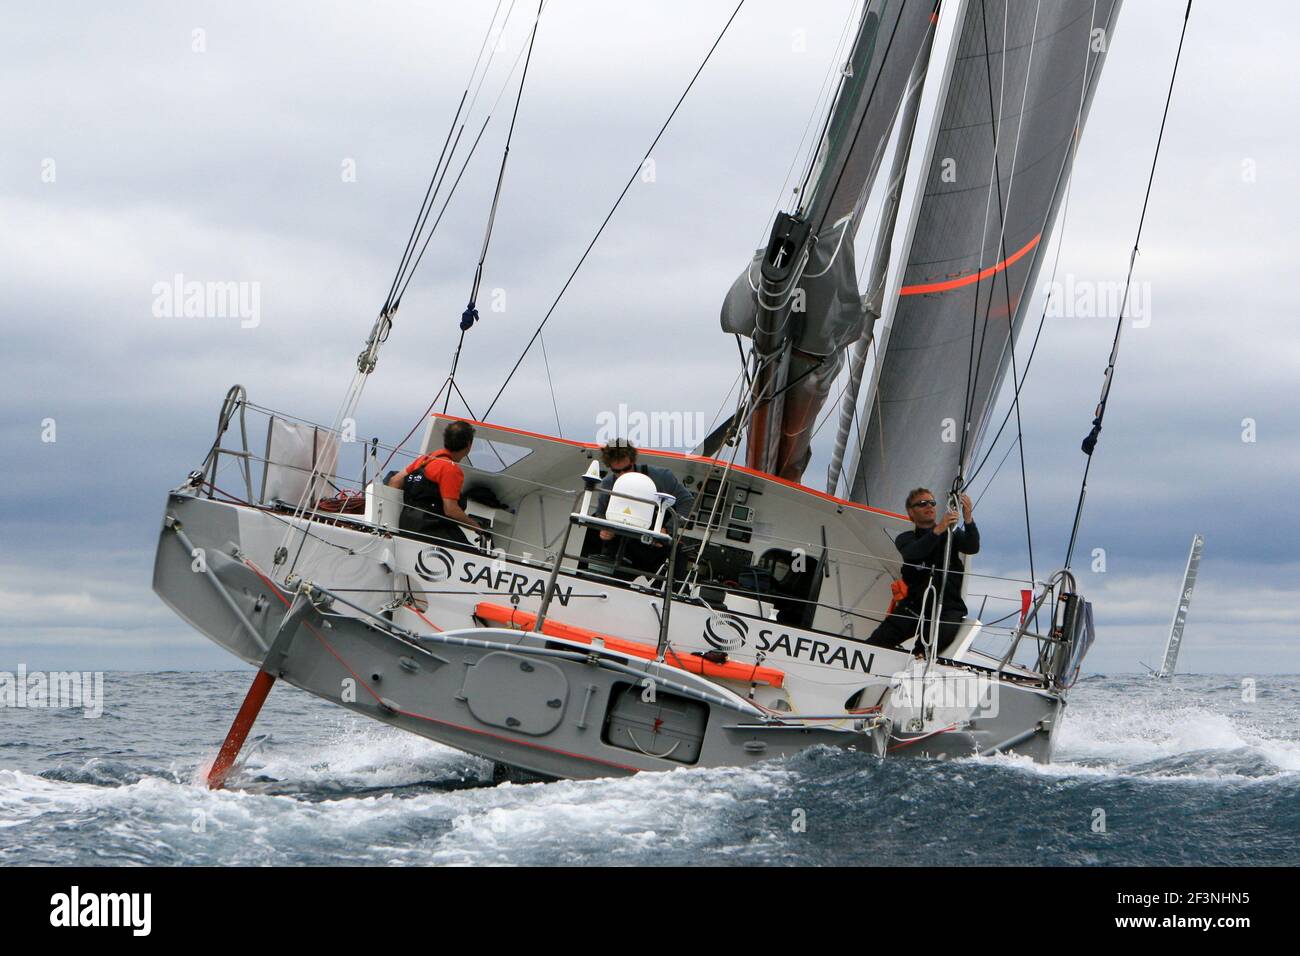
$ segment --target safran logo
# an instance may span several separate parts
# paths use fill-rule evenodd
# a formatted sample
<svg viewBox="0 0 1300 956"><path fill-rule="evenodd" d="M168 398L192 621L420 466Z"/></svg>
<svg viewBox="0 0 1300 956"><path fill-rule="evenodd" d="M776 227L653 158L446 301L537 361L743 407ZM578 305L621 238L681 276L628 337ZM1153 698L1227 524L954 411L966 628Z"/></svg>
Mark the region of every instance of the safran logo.
<svg viewBox="0 0 1300 956"><path fill-rule="evenodd" d="M416 572L423 580L433 583L445 581L451 578L454 565L454 559L449 551L441 547L436 546L422 549L416 558L415 567Z"/></svg>
<svg viewBox="0 0 1300 956"><path fill-rule="evenodd" d="M724 651L732 651L744 646L748 636L748 626L742 619L729 615L715 613L706 619L703 637L711 646Z"/></svg>

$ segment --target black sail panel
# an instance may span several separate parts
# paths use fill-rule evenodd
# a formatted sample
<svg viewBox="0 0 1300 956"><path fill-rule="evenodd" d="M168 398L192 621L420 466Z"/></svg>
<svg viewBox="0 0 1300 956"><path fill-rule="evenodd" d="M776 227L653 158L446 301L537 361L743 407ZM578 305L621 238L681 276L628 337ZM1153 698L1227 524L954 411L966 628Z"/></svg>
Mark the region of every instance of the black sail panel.
<svg viewBox="0 0 1300 956"><path fill-rule="evenodd" d="M924 485L942 493L972 457L1009 363L1014 337L1022 324L1069 173L1076 136L1081 132L1118 11L1119 0L971 0L960 28L957 53L893 316L884 338L876 379L862 411L861 440L851 488L851 498L900 511L909 488Z"/></svg>

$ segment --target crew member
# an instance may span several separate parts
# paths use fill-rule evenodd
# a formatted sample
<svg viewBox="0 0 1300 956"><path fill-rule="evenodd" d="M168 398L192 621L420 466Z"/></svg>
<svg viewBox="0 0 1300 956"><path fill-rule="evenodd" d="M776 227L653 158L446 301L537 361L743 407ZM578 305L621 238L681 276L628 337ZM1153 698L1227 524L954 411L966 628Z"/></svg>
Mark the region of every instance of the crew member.
<svg viewBox="0 0 1300 956"><path fill-rule="evenodd" d="M460 526L480 530L479 524L462 509L460 499L465 477L459 463L470 453L474 437L474 428L465 421L453 421L443 431L443 450L417 458L404 470L393 475L387 482L389 486L403 489L403 506L399 521L399 529L416 537L437 538L462 546L467 543Z"/></svg>
<svg viewBox="0 0 1300 956"><path fill-rule="evenodd" d="M601 460L607 471L598 488L600 493L594 515L601 518L606 517L610 490L619 476L636 470L652 479L657 491L673 496L676 500L662 526L664 532L671 535L676 531L676 515L688 515L693 507L694 496L669 469L651 465L637 465L637 448L624 439L616 439L601 448ZM638 570L647 573L654 573L667 559L667 547L661 543L644 544L636 539L625 538L623 559ZM614 555L617 550L614 531L601 530L599 536L607 555Z"/></svg>
<svg viewBox="0 0 1300 956"><path fill-rule="evenodd" d="M907 592L868 640L868 644L895 648L918 633L918 620L928 587L933 583L939 601L940 617L937 654L942 657L954 650L957 633L967 614L967 608L962 598L963 563L960 556L979 553L980 540L969 495L961 494L962 527L958 528L958 512L949 509L940 520L936 518L937 501L930 489L918 488L908 493L906 507L914 528L897 536L895 544L903 560L902 578ZM931 635L934 597L925 607L924 634ZM944 579L944 566L949 534L951 546L946 583ZM918 639L913 651L918 657L924 654L924 644Z"/></svg>

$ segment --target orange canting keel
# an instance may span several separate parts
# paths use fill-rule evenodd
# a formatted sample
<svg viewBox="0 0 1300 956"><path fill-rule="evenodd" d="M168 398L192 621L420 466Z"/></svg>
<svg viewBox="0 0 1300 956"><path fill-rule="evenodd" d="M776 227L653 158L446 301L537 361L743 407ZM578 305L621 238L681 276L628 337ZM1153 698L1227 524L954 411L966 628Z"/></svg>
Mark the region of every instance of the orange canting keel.
<svg viewBox="0 0 1300 956"><path fill-rule="evenodd" d="M259 670L207 776L208 789L221 789L276 679L272 674Z"/></svg>

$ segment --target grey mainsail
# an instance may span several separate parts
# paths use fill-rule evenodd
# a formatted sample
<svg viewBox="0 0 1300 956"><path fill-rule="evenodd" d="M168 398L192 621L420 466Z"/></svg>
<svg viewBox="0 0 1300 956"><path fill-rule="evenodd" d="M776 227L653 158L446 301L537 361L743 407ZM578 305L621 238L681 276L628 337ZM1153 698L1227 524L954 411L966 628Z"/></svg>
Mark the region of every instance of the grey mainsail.
<svg viewBox="0 0 1300 956"><path fill-rule="evenodd" d="M896 296L888 303L872 386L861 408L856 459L850 473L850 498L881 507L898 508L910 487L927 484L944 491L966 469L976 451L1028 305L1118 13L1119 0L979 0L968 5L959 28L955 60L910 237L905 236L906 259Z"/></svg>
<svg viewBox="0 0 1300 956"><path fill-rule="evenodd" d="M853 240L873 181L880 166L910 75L928 53L935 20L933 3L896 0L869 0L859 23L853 48L822 138L801 192L798 210L778 215L768 246L759 250L729 291L722 308L722 329L752 338L761 361L754 384L755 403L748 427L747 460L748 466L792 480L799 480L810 456L810 442L815 419L840 368L845 347L862 336L866 313L858 287Z"/></svg>

